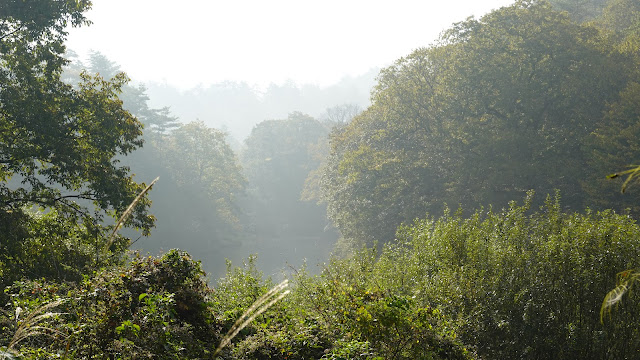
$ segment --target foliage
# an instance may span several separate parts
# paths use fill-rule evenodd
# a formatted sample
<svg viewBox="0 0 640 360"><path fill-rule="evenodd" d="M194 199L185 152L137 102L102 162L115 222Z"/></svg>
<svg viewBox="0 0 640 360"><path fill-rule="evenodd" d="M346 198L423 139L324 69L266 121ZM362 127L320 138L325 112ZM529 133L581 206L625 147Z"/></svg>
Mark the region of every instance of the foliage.
<svg viewBox="0 0 640 360"><path fill-rule="evenodd" d="M0 271L3 277L1 282L4 287L21 278L30 278L35 279L44 278L61 281L80 281L83 274L91 273L97 264L98 257L104 255L103 250L104 243L87 229L69 222L55 210L44 213L33 209L27 213L29 218L18 227L4 233L21 232L22 241L18 243L8 243L6 255L10 260L0 264ZM117 238L118 240L111 249L118 253L122 252L127 243L123 238ZM119 258L111 258L110 263L116 263Z"/></svg>
<svg viewBox="0 0 640 360"><path fill-rule="evenodd" d="M235 336L258 316L277 302L286 296L289 292L289 290L284 290L288 285L288 281L286 280L277 285L255 301L236 321L223 338L213 354L214 358L226 346Z"/></svg>
<svg viewBox="0 0 640 360"><path fill-rule="evenodd" d="M271 284L262 282L262 273L257 270L256 262L257 258L254 254L248 258L244 263L242 267L233 267L231 261L227 261L227 271L226 276L218 280L216 288L216 292L212 300L212 306L216 313L223 314L224 319L230 321L234 321L256 301L261 295L268 291Z"/></svg>
<svg viewBox="0 0 640 360"><path fill-rule="evenodd" d="M397 293L390 289L378 287L377 280L370 269L355 266L366 265L366 261L354 264L336 264L336 270L325 269L323 280L315 290L312 304L318 307L319 320L330 321L324 324L330 331L336 331L345 335L338 339L329 353L335 355L345 351L344 346L351 346L352 342L368 344L368 358L403 359L470 359L470 354L454 340L456 336L445 318L438 309L418 304L414 298Z"/></svg>
<svg viewBox="0 0 640 360"><path fill-rule="evenodd" d="M622 53L634 56L639 60L640 52L640 3L636 0L612 0L607 3L602 15L596 22L598 26L608 31L609 41L615 46L616 50Z"/></svg>
<svg viewBox="0 0 640 360"><path fill-rule="evenodd" d="M599 132L594 134L594 141L597 145L594 152L594 162L620 168L630 160L638 158L637 147L629 144L634 144L637 138L637 125L640 118L640 110L637 103L640 98L640 86L637 79L621 92L620 100L615 104L607 115L608 124ZM611 42L616 44L616 51L634 56L637 64L640 59L639 55L640 33L640 4L636 1L615 0L610 2L604 11L603 16L597 21L598 25L607 30ZM610 315L612 309L620 303L625 294L629 292L638 278L636 270L626 270L619 273L617 277L617 286L606 295L601 306L601 321L604 321L605 315ZM630 186L638 182L637 176L640 171L640 167L631 165L625 170L609 175L609 179L627 176L621 188L622 194ZM619 197L614 200L637 213L638 197L628 194L624 197ZM596 198L601 201L600 194L596 192Z"/></svg>
<svg viewBox="0 0 640 360"><path fill-rule="evenodd" d="M331 152L322 185L329 216L345 237L373 243L392 241L396 226L427 213L440 213L444 203L462 205L464 210L493 204L500 208L532 188L539 193L550 193L559 188L566 198L565 203L573 209L581 209L592 199L581 190L582 180L597 172L600 163L592 160L592 133L606 132L608 123L604 112L614 109L621 93L635 77L634 57L615 51L596 26L576 24L564 13L556 11L546 1L517 1L511 6L496 10L479 19L470 18L445 31L438 45L417 50L382 71L372 97L373 104L344 128L333 132L331 139Z"/></svg>
<svg viewBox="0 0 640 360"><path fill-rule="evenodd" d="M158 109L150 108L148 102L150 100L146 92L145 86L141 84L134 87L128 84L122 87L122 92L119 97L122 101L123 108L133 114L139 121L145 125L145 138L152 138L158 134L165 134L181 126L177 118L171 115L169 107L165 107ZM66 68L68 72L75 73L76 78L86 67L91 72L100 75L105 78L112 78L121 73L120 66L110 60L104 55L99 52L94 51L90 53L88 64L83 63L77 59Z"/></svg>
<svg viewBox="0 0 640 360"><path fill-rule="evenodd" d="M144 136L145 146L120 159L135 175L135 179L147 181L158 177L162 179L148 198L154 202L153 214L159 219L152 239L144 239L140 242L134 241L133 247L154 253L178 246L202 259L210 257L212 252L219 252L219 247L232 245L243 238L244 223L238 198L243 195L246 181L241 173L236 157L230 147L228 135L220 130L209 128L199 121L188 124L180 124L167 108L154 109L150 106L146 88L142 85L136 86L124 85L120 97L123 107L137 117L145 126ZM92 52L85 63L75 58L65 69L65 81L75 85L85 67L91 72L109 78L119 75L121 67L99 52ZM206 268L217 276L224 275L224 268L210 262ZM124 235L131 237L138 235L131 231L123 230ZM186 237L191 240L186 243L178 241ZM73 58L73 53L67 55Z"/></svg>
<svg viewBox="0 0 640 360"><path fill-rule="evenodd" d="M55 332L66 336L49 339L34 337L29 346L18 350L22 353L28 353L30 347L37 347L51 354L65 354L70 358L86 359L110 357L128 359L152 356L162 358L210 358L215 346L220 340L220 327L212 313L208 309L208 297L211 291L203 280L200 265L183 252L172 250L160 258L137 258L125 267L106 270L92 278L87 278L79 288L71 289L67 292L42 291L42 285L34 283L17 284L6 291L18 302L33 297L31 308L53 294L59 294L65 303L59 301L55 304L65 313L62 323L55 327ZM20 303L16 302L13 307L20 308Z"/></svg>
<svg viewBox="0 0 640 360"><path fill-rule="evenodd" d="M191 227L216 238L203 246L219 251L220 237L230 237L241 228L237 197L247 184L224 133L199 122L178 126L167 109L149 109L144 87L130 87L118 66L99 53L92 53L88 66L95 76L82 71L84 64L63 59L66 23L83 24L89 1L0 2L0 282L4 289L0 311L0 358L48 359L151 358L313 359L476 359L580 359L635 358L639 343L638 298L630 291L639 277L636 262L640 254L640 227L629 217L607 211L564 212L558 195L539 202L529 192L522 206L510 201L532 187L545 194L561 188L569 208L612 207L617 201L602 191L604 185L588 177L637 157L639 104L637 0L612 0L593 23L578 24L598 14L602 1L591 1L594 11L562 13L543 0L521 0L478 19L467 19L445 32L438 45L418 50L381 72L371 107L364 111L347 105L329 110L326 116L341 124L332 130L329 156L320 181L330 217L357 251L344 258L333 257L318 277L296 270L288 294L257 271L254 256L241 268L231 268L213 290L206 285L201 265L184 252L173 249L160 258L135 256L125 265L123 255L131 241L115 234L120 224L105 227L103 220L128 215L127 205L133 203L133 215L125 223L148 234L154 219L146 213L150 202L120 159L142 146L142 123L147 124L148 151L128 163L142 176L168 175L168 190L161 197L174 208L186 210L170 226L189 218ZM264 121L253 129L242 158L252 195L261 202L252 215L269 213L276 224L269 235L296 234L321 224L305 220L323 208L300 200L305 181L321 163L327 125L298 112L283 120ZM420 219L396 229L400 223L443 210L443 217ZM503 210L468 210L483 204L509 205ZM585 1L556 1L554 5L568 9ZM461 204L466 209L451 213L443 203ZM619 285L601 301L616 273ZM381 247L357 247L358 241L374 245L380 239ZM635 168L628 171L627 185L637 177ZM312 188L318 177L306 182L312 199ZM180 226L174 233L186 238Z"/></svg>
<svg viewBox="0 0 640 360"><path fill-rule="evenodd" d="M36 349L45 348L56 342L64 343L68 334L63 328L68 315L64 310L68 301L65 297L70 288L67 284L56 284L43 279L36 281L27 280L15 282L12 286L5 288L4 292L9 300L0 314L0 346L0 359L3 349L9 358L31 358L26 353L37 353ZM51 358L51 352L42 350L39 357L34 356L33 358ZM64 351L53 356L60 357Z"/></svg>
<svg viewBox="0 0 640 360"><path fill-rule="evenodd" d="M572 19L578 22L584 22L593 20L599 17L604 9L610 1L606 0L548 0L556 9L563 11L567 11Z"/></svg>
<svg viewBox="0 0 640 360"><path fill-rule="evenodd" d="M0 269L4 285L21 276L34 276L20 270L20 263L26 259L26 250L43 239L29 238L35 232L50 232L54 239L69 241L81 239L77 246L82 248L89 240L104 246L106 242L104 235L110 228L102 223L106 216L117 219L145 186L134 181L127 167L120 165L117 156L127 155L142 145L142 124L123 108L118 96L128 79L122 73L109 80L82 73L75 87L62 81L63 67L69 62L63 58L67 24L77 26L87 23L82 13L90 7L89 1L42 1L35 3L8 1L0 5L0 152L0 225L3 229L0 241ZM147 235L154 223L154 218L148 214L149 200L144 198L137 205L125 225L140 229ZM31 213L31 208L55 214L42 221ZM117 260L122 248L111 248ZM45 222L60 225L38 229ZM35 273L48 273L48 269L38 269ZM47 253L60 250L48 247ZM80 268L87 265L79 261ZM68 268L76 264L67 262ZM78 235L64 238L71 233ZM63 231L54 235L56 229Z"/></svg>
<svg viewBox="0 0 640 360"><path fill-rule="evenodd" d="M525 359L630 358L639 341L635 316L640 308L635 296L629 296L603 325L598 321L602 297L619 268L635 268L640 251L640 227L628 217L610 212L564 213L558 197L548 199L538 212L532 211L532 193L522 205L511 204L509 208L498 212L480 210L465 219L462 211L445 213L441 219L427 218L399 229L396 242L387 244L380 255L375 248L365 248L344 259L333 258L318 276L309 276L304 268L293 275L290 295L253 316L248 315L273 285L257 271L253 256L243 268L232 268L211 292L203 281L200 266L184 253L173 250L160 259L138 257L128 266L99 272L76 289L52 284L27 282L17 283L6 291L14 303L0 318L2 326L13 326L9 318L19 306L28 312L61 297L66 300L58 307L65 315L50 325L65 336L56 338L32 336L17 351L27 355L36 348L48 354L63 354L69 343L68 358L160 356L164 358L210 358L225 332L238 334L221 352L222 358L249 359L283 358L294 359L322 358L329 359L469 359L477 355L487 359L521 358ZM246 327L233 326L244 317Z"/></svg>
<svg viewBox="0 0 640 360"><path fill-rule="evenodd" d="M353 103L346 103L340 105L334 106L326 109L325 117L327 122L334 124L344 124L348 123L359 114L364 110L358 105Z"/></svg>
<svg viewBox="0 0 640 360"><path fill-rule="evenodd" d="M592 133L589 144L592 149L592 155L590 159L590 165L595 174L609 173L613 171L618 171L608 176L609 179L627 176L622 185L623 194L629 185L636 184L637 166L626 164L640 156L635 142L640 134L638 126L640 118L640 80L636 71L634 78L620 92L618 100L609 106L609 110L605 113L602 124L597 130ZM609 41L613 46L613 51L627 55L635 59L636 68L640 61L640 54L638 50L640 42L640 4L636 1L617 1L610 1L602 16L596 24L603 29ZM595 203L606 208L630 208L633 214L637 214L639 198L637 194L613 195L619 184L615 182L605 181L601 175L586 180L583 185Z"/></svg>
<svg viewBox="0 0 640 360"><path fill-rule="evenodd" d="M162 153L164 163L172 179L176 184L184 201L189 204L185 209L191 214L190 219L197 219L203 224L211 223L211 232L216 233L222 232L227 234L241 227L238 219L239 211L236 201L237 197L244 191L246 181L236 157L225 139L226 135L221 131L207 127L201 122L193 122L182 126L168 134L156 146ZM196 204L200 205L204 208L197 208ZM209 200L204 203L200 199Z"/></svg>
<svg viewBox="0 0 640 360"><path fill-rule="evenodd" d="M640 274L634 270L626 270L617 274L617 286L606 295L603 301L600 311L600 321L604 322L606 316L610 316L613 308L620 303L625 294L629 292L635 283L640 280Z"/></svg>
<svg viewBox="0 0 640 360"><path fill-rule="evenodd" d="M20 318L20 308L16 308L16 313L15 320L18 324L13 336L7 347L9 351L13 351L18 344L27 338L43 334L47 334L50 332L54 335L59 332L50 327L44 326L42 324L45 320L62 315L61 313L55 313L47 310L49 310L56 307L64 302L63 300L56 300L33 310L33 311L24 317L24 319Z"/></svg>
<svg viewBox="0 0 640 360"><path fill-rule="evenodd" d="M602 297L609 289L609 283L620 269L635 267L640 251L640 228L630 218L607 211L596 213L588 211L584 214L562 213L559 198L547 198L546 205L537 212L530 212L532 200L530 194L523 205L512 204L503 212L479 211L465 219L460 212L452 214L447 212L441 219L426 218L399 230L397 245L387 247L380 260L382 268L379 274L387 285L401 293L412 294L441 309L444 314L460 322L459 334L464 342L475 345L480 356L489 359L519 358L526 359L575 359L629 358L640 341L637 332L637 316L629 317L639 310L637 301L631 301L616 315L616 319L627 318L624 322L613 321L603 326L598 320Z"/></svg>
<svg viewBox="0 0 640 360"><path fill-rule="evenodd" d="M364 252L352 259L344 260L333 259L321 276L310 276L303 270L296 273L292 282L294 286L288 296L256 318L254 322L241 331L230 347L226 350L225 358L250 359L284 358L291 359L342 359L466 359L472 357L454 340L455 334L441 313L436 309L420 306L408 297L384 294L382 290L365 290L367 283L372 289L376 280L371 276L371 266L375 262L371 252ZM227 324L246 310L258 295L266 291L268 282L263 284L251 258L244 268L231 269L227 276L219 282L213 302L216 313L225 314Z"/></svg>
<svg viewBox="0 0 640 360"><path fill-rule="evenodd" d="M287 119L264 121L255 126L245 142L245 148L241 156L241 161L249 183L247 212L252 215L252 221L255 225L255 232L263 236L300 236L310 234L316 236L321 235L326 224L325 207L308 201L301 200L305 181L311 172L319 166L321 160L316 155L315 149L326 137L329 131L326 125L307 115L298 112L290 113Z"/></svg>

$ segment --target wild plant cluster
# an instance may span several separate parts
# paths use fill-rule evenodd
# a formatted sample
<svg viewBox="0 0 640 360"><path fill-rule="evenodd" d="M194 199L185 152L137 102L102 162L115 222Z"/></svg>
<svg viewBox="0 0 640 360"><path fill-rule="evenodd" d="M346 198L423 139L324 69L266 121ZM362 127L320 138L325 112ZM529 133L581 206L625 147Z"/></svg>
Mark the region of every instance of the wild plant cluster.
<svg viewBox="0 0 640 360"><path fill-rule="evenodd" d="M546 205L537 210L531 208L532 193L520 205L513 203L502 211L479 210L469 217L448 210L441 218L427 217L399 229L396 241L378 249L364 247L348 257L333 257L318 275L311 276L306 269L289 269L289 293L284 293L285 282L276 287L256 269L255 257L250 257L243 267L228 266L227 275L209 288L199 263L177 249L157 258L136 256L128 264L109 267L85 276L81 282L38 280L17 281L3 291L0 315L0 356L18 359L130 359L147 358L170 359L580 359L631 359L637 357L639 304L632 292L600 318L601 302L612 287L619 269L634 268L640 255L640 228L631 218L611 212L563 213L559 196L547 198Z"/></svg>
<svg viewBox="0 0 640 360"><path fill-rule="evenodd" d="M207 286L199 262L194 261L184 252L173 250L161 257L136 257L127 265L103 270L76 284L42 281L19 281L6 288L3 296L7 303L0 316L2 329L2 357L19 359L100 359L104 358L123 359L153 358L166 359L272 359L341 359L425 358L442 359L467 359L471 356L455 339L455 332L438 309L420 306L410 298L385 292L366 285L363 272L353 278L354 271L364 271L350 263L336 260L321 276L313 277L302 270L292 278L294 291L274 296L286 283L270 293L271 281L263 279L251 257L244 268L230 268L227 276L213 289ZM252 316L245 316L256 308L261 308ZM249 320L239 327L237 319ZM223 340L224 333L232 333L232 337Z"/></svg>

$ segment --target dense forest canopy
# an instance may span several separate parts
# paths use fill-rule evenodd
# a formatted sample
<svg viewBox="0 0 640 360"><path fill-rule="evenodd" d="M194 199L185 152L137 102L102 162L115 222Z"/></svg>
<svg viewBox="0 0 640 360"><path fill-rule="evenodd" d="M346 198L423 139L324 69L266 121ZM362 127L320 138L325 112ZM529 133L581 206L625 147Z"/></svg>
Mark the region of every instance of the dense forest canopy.
<svg viewBox="0 0 640 360"><path fill-rule="evenodd" d="M624 170L640 158L640 0L516 0L512 5L451 25L433 45L416 50L380 71L367 109L346 99L334 102L320 119L291 108L286 118L265 114L243 143L233 142L225 131L209 127L209 120L180 119L168 107L153 108L146 86L132 86L118 65L97 51L83 61L65 50L66 26L86 25L90 1L46 0L37 2L7 1L0 3L0 278L0 359L139 359L637 359L640 302L631 290L638 279L640 197L638 191L620 192L621 182L606 180L606 174ZM317 270L302 260L288 262L292 254L324 255L340 235L334 254ZM265 254L277 269L289 265L280 286L258 271ZM240 255L246 249L258 251L237 268L223 258ZM134 245L163 255L142 256L128 251ZM162 178L149 193L145 183L158 176ZM113 224L121 219L129 229L120 233ZM221 266L227 273L217 281L204 272L217 276Z"/></svg>
<svg viewBox="0 0 640 360"><path fill-rule="evenodd" d="M544 195L560 189L567 207L577 210L587 207L623 209L638 203L636 195L620 198L600 181L607 172L615 170L638 156L628 147L616 149L617 142L630 141L637 119L628 108L629 116L617 116L623 107L633 107L631 96L637 80L637 54L618 50L610 44L617 35L611 29L597 25L576 23L565 13L556 11L549 3L538 1L518 1L512 6L497 10L479 19L468 19L445 31L438 45L418 50L381 71L378 84L372 95L373 105L348 126L332 134L332 148L324 182L324 197L328 205L330 217L345 236L370 242L392 240L397 225L428 213L440 213L444 204L472 209L481 205L501 207L532 189ZM613 17L614 4L604 12Z"/></svg>

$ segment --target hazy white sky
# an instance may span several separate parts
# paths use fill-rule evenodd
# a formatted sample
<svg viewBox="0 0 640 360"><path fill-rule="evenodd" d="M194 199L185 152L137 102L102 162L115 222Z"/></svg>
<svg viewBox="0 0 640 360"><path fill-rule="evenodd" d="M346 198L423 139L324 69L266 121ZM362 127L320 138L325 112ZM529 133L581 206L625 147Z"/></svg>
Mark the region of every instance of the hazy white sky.
<svg viewBox="0 0 640 360"><path fill-rule="evenodd" d="M479 16L493 9L511 4L514 0L321 0L105 0L93 0L93 8L87 15L94 25L71 30L67 46L84 56L90 49L99 51L120 65L136 82L163 82L185 89L201 84L205 85L229 80L246 82L263 86L271 82L280 83L290 79L298 83L314 83L322 86L329 85L348 75L359 75L374 67L382 67L420 47L427 46L435 40L441 31L471 15Z"/></svg>

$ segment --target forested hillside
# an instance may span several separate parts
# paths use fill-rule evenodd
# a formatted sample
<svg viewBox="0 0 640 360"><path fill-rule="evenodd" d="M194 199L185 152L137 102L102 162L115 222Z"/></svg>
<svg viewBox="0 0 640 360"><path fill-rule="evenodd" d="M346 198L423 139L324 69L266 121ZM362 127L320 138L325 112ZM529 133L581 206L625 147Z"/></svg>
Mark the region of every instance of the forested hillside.
<svg viewBox="0 0 640 360"><path fill-rule="evenodd" d="M417 49L379 72L367 109L339 100L318 119L292 108L286 118L264 115L242 143L233 144L225 130L209 127L214 121L177 118L168 107L153 108L145 86L133 86L118 65L97 51L82 60L65 48L68 26L86 26L89 0L45 0L36 2L6 1L0 3L0 284L0 359L640 359L640 302L635 293L640 255L640 191L637 186L640 128L640 0L516 0L512 5L451 25L432 46ZM224 259L246 257L242 267ZM305 262L302 253L317 257Z"/></svg>
<svg viewBox="0 0 640 360"><path fill-rule="evenodd" d="M601 23L583 25L573 22L567 14L554 11L550 5L536 2L519 2L514 6L495 11L480 20L472 19L459 23L444 33L439 45L418 50L382 71L372 96L373 104L350 125L333 134L330 160L326 168L323 193L329 207L329 214L344 236L368 241L392 241L397 225L428 213L441 214L444 204L470 211L482 205L501 207L532 189L543 195L560 189L568 209L580 210L586 207L624 209L638 205L638 195L617 196L616 185L601 181L608 172L619 170L639 156L627 144L637 138L633 128L639 120L633 109L638 99L633 97L637 83L637 51L623 51L620 36L607 32L606 21L615 17L616 6L607 10Z"/></svg>

